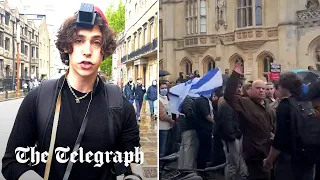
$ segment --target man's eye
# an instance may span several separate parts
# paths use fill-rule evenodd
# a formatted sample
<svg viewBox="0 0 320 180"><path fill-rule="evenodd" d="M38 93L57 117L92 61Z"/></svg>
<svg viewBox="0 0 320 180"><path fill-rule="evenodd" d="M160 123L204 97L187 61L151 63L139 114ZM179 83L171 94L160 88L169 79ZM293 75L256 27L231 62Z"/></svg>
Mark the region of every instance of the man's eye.
<svg viewBox="0 0 320 180"><path fill-rule="evenodd" d="M99 41L94 41L94 45L101 46L101 42Z"/></svg>
<svg viewBox="0 0 320 180"><path fill-rule="evenodd" d="M82 43L82 40L81 39L77 39L76 38L75 43L78 44Z"/></svg>

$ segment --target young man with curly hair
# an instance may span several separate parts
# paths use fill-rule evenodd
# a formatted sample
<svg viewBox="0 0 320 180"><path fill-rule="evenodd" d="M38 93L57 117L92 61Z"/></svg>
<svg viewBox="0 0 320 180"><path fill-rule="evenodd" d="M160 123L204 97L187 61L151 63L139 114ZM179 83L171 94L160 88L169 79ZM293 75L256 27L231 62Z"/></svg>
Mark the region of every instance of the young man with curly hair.
<svg viewBox="0 0 320 180"><path fill-rule="evenodd" d="M39 92L44 84L30 92L24 99L19 110L10 136L8 142L5 154L2 160L2 172L5 178L9 180L14 179L43 179L47 172L48 164L40 162L38 165L30 165L30 162L26 163L19 163L16 158L15 151L17 147L32 147L36 144L37 149L41 152L50 152L52 138L55 139L54 147L69 147L70 151L65 155L69 157L70 152L73 151L84 122L86 123L80 146L83 150L83 155L89 152L96 153L94 152L118 151L122 152L129 151L134 151L136 147L140 147L139 140L139 129L135 115L135 111L131 103L122 96L119 88L119 96L115 99L122 99L122 108L118 109L106 109L110 103L105 93L109 90L103 82L98 74L98 69L103 59L113 54L116 47L115 34L110 28L106 19L100 9L94 7L95 19L92 28L86 28L79 26L79 12L65 20L58 32L56 44L57 49L60 51L62 62L69 66L68 72L57 81L57 87L53 95L48 93L44 98L49 100L50 96L56 96L55 102L61 101L60 106L60 116L58 116L58 126L54 124L54 112L48 116L48 125L42 138L38 131L42 131L39 125L39 112L38 101L44 101L38 99ZM69 163L59 163L53 154L50 166L49 179L84 179L89 180L116 179L113 169L114 165L106 162L100 167L93 167L96 163L91 155L92 163L84 162L80 163L79 160L69 167ZM110 134L109 121L118 121L122 127L113 128L113 134ZM39 144L39 139L43 139L42 143ZM56 137L53 133L56 127ZM64 174L69 170L69 175ZM80 159L80 156L74 159Z"/></svg>

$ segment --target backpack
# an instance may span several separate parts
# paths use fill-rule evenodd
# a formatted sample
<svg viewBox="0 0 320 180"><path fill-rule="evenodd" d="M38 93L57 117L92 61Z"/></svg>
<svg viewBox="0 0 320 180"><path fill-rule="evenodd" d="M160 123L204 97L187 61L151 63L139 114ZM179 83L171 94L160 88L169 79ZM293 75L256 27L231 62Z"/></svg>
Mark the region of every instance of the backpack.
<svg viewBox="0 0 320 180"><path fill-rule="evenodd" d="M291 108L291 115L290 126L293 144L294 155L297 160L301 160L305 162L315 163L320 161L320 125L319 112L315 110L313 106L311 101L303 101L294 97L288 98Z"/></svg>
<svg viewBox="0 0 320 180"><path fill-rule="evenodd" d="M195 115L194 112L195 107L194 106L194 100L197 98L192 97L187 95L183 101L182 104L181 108L182 112L185 116L186 118L189 122L193 122L194 120Z"/></svg>

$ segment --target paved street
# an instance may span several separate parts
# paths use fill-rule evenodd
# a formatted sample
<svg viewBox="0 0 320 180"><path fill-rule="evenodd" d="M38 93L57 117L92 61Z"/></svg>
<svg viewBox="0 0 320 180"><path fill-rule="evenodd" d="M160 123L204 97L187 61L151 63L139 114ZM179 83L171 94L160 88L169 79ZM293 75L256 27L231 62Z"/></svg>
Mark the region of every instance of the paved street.
<svg viewBox="0 0 320 180"><path fill-rule="evenodd" d="M157 133L156 128L157 121L154 120L152 121L149 116L149 109L145 101L143 107L141 111L142 115L141 116L140 128L141 136L141 142L142 148L145 153L145 161L143 165L144 174L147 180L150 179L157 179ZM16 115L19 107L23 99L15 99L17 100L12 100L0 102L0 159L2 160L5 150L8 138L10 134L14 121ZM0 172L0 180L4 179ZM2 167L2 164L0 160L0 167Z"/></svg>
<svg viewBox="0 0 320 180"><path fill-rule="evenodd" d="M22 99L15 99L17 100L12 100L1 102L0 103L0 159L2 160L5 150L8 139L9 136L18 110L22 101ZM4 179L2 173L0 175L0 180ZM2 161L0 161L0 167L2 167Z"/></svg>

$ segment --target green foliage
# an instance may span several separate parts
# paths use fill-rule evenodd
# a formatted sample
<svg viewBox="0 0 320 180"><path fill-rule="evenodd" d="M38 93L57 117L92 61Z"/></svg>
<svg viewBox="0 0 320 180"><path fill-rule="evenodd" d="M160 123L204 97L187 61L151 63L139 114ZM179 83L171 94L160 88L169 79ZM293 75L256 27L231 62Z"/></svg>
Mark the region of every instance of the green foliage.
<svg viewBox="0 0 320 180"><path fill-rule="evenodd" d="M108 76L111 76L112 74L112 57L109 57L105 59L100 65L100 70Z"/></svg>
<svg viewBox="0 0 320 180"><path fill-rule="evenodd" d="M109 26L118 34L122 32L124 30L125 26L125 6L122 2L121 0L120 1L117 8L115 10L113 2L108 8L107 6L106 14L105 14L108 21ZM107 75L107 76L111 76L112 74L112 57L108 57L101 63L100 67L101 71Z"/></svg>

